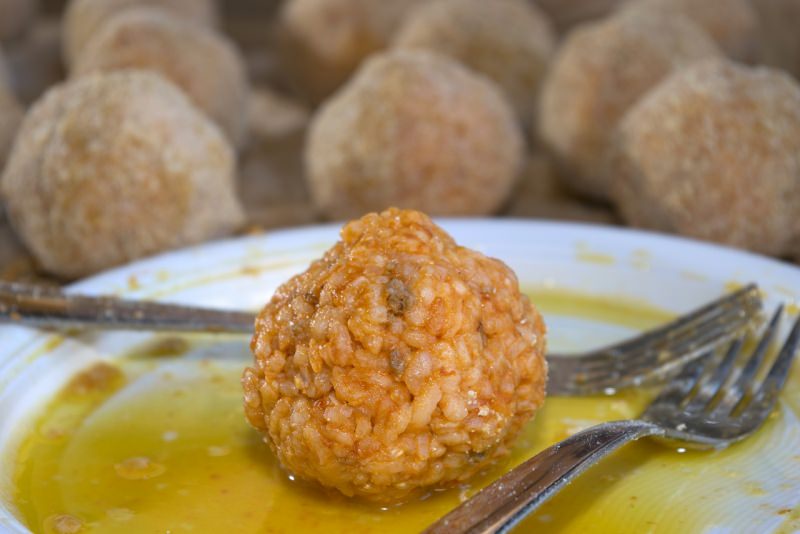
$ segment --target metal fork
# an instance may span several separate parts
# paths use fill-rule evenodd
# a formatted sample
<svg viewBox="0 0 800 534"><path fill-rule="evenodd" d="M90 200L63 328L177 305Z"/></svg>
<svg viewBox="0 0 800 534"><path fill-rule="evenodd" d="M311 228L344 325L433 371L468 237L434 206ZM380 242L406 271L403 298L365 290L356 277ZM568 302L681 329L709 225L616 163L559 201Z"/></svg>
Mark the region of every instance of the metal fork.
<svg viewBox="0 0 800 534"><path fill-rule="evenodd" d="M549 395L585 395L633 386L663 378L705 352L729 341L758 316L761 308L761 301L757 287L751 284L659 327L624 342L576 355L548 354L549 371L548 390ZM125 300L112 297L94 297L66 294L57 288L0 282L0 321L34 326L64 328L93 328L212 332L253 333L254 314L249 312L225 311L144 301Z"/></svg>
<svg viewBox="0 0 800 534"><path fill-rule="evenodd" d="M676 440L696 448L722 448L747 437L757 430L770 414L784 385L793 359L800 350L800 317L795 321L787 338L763 380L756 382L759 369L764 366L768 350L776 335L783 311L779 308L766 327L753 352L740 363L743 338L735 339L721 358L706 356L689 364L664 388L639 419L604 423L579 432L547 449L515 468L429 527L425 532L429 534L448 533L484 534L506 532L589 467L626 443L647 436Z"/></svg>

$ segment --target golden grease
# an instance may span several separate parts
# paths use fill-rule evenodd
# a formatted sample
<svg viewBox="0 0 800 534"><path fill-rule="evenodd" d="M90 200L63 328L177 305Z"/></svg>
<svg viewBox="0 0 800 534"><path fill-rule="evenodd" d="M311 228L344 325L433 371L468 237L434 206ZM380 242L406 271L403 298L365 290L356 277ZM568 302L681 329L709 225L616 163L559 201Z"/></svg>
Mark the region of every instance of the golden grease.
<svg viewBox="0 0 800 534"><path fill-rule="evenodd" d="M305 532L346 533L419 531L504 471L573 432L603 421L635 417L649 401L645 392L586 398L550 398L520 437L509 460L467 487L437 492L421 500L385 509L357 502L287 479L258 433L247 425L242 412L239 379L243 360L192 360L179 356L167 357L181 345L174 340L156 346L158 358L133 357L120 359L118 372L102 366L75 380L44 411L21 450L15 480L17 506L25 523L36 532L64 532L64 528L82 532L119 533L165 532L218 533ZM592 469L524 522L519 532L692 532L709 517L704 494L692 490L700 479L714 491L762 491L727 461L765 447L770 429L729 451L684 454L649 441L633 443ZM669 315L646 306L565 293L535 292L530 296L544 314L566 315L604 321L634 328L646 328L664 321ZM787 522L797 517L794 512L787 514ZM791 408L799 406L794 395Z"/></svg>

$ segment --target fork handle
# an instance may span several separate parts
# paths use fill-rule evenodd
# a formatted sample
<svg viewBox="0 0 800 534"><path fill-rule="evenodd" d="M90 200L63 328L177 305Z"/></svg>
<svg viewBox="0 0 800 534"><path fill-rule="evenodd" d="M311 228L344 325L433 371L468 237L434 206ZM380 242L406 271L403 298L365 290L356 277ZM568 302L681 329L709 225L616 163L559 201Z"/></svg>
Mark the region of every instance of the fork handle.
<svg viewBox="0 0 800 534"><path fill-rule="evenodd" d="M125 300L110 296L94 297L66 294L56 288L14 283L0 282L0 323L14 323L37 326L62 327L72 328L81 327L145 330L174 330L200 332L218 332L253 333L255 314L246 312L226 311L144 301Z"/></svg>
<svg viewBox="0 0 800 534"><path fill-rule="evenodd" d="M484 534L506 532L588 468L623 445L633 440L646 436L663 434L663 429L651 423L637 420L628 420L604 423L579 432L541 452L512 470L426 529L425 534L454 533Z"/></svg>

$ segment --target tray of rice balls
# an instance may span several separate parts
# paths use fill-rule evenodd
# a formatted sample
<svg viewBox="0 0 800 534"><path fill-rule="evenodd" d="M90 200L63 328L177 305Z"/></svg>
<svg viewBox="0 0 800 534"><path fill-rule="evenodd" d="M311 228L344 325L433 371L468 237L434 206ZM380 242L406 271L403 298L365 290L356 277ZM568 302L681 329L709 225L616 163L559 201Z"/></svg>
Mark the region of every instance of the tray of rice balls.
<svg viewBox="0 0 800 534"><path fill-rule="evenodd" d="M629 339L752 282L768 310L781 304L793 321L800 307L800 0L275 0L260 2L209 0L0 0L0 323L0 533L421 532L540 451L598 423L637 418L658 394L665 377L637 385L568 391L547 381L572 356ZM800 532L800 365L795 364L771 416L751 438L726 448L703 450L646 439L625 446L518 521L511 532L612 533ZM244 334L25 325L5 291L33 283L42 307L55 310L54 294L118 297L251 313L253 327ZM464 529L454 526L438 532L505 532L511 527Z"/></svg>

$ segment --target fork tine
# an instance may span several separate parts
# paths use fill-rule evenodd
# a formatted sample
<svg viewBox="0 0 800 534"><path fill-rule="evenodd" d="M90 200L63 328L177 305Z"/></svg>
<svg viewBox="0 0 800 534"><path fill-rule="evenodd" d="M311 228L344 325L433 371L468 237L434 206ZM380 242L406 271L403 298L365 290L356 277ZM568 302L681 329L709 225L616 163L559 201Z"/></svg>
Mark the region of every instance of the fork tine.
<svg viewBox="0 0 800 534"><path fill-rule="evenodd" d="M720 364L715 368L711 377L702 384L697 392L687 405L686 410L692 412L700 411L708 409L710 403L717 394L721 387L729 378L731 370L736 359L740 355L743 342L743 338L738 338L732 342Z"/></svg>
<svg viewBox="0 0 800 534"><path fill-rule="evenodd" d="M691 393L704 371L708 361L711 360L712 352L707 352L702 357L695 360L683 367L679 374L670 381L661 391L654 401L648 406L648 411L652 408L656 408L661 405L674 406L681 404L686 397Z"/></svg>
<svg viewBox="0 0 800 534"><path fill-rule="evenodd" d="M632 349L623 347L600 356L597 350L594 354L572 359L579 367L586 380L597 380L609 374L609 369L616 369L624 375L631 375L635 373L675 368L728 341L748 325L752 320L752 315L745 310L730 308L725 314L705 321L694 323L683 331L664 339L641 345Z"/></svg>
<svg viewBox="0 0 800 534"><path fill-rule="evenodd" d="M761 297L756 285L750 284L745 287L684 315L668 324L648 332L628 341L579 355L570 355L563 357L557 354L547 353L553 364L550 370L549 385L550 391L563 395L586 395L633 386L674 376L684 365L723 343L727 342L750 324L761 309Z"/></svg>
<svg viewBox="0 0 800 534"><path fill-rule="evenodd" d="M562 384L562 388L568 388L571 394L592 394L602 391L616 391L620 389L670 379L681 369L690 363L701 359L704 355L715 352L722 344L730 342L731 337L741 330L741 327L725 332L718 332L718 339L699 340L696 347L686 350L674 351L658 354L649 354L643 357L637 357L630 361L624 356L610 362L604 367L586 371L584 367L573 366L569 372L570 376L581 377L568 384Z"/></svg>
<svg viewBox="0 0 800 534"><path fill-rule="evenodd" d="M726 333L737 333L741 331L743 327L749 324L752 318L750 315L739 313L721 317L720 320L708 325L700 325L697 332L692 332L684 338L677 340L671 344L671 350L678 352L684 352L692 350L715 341L721 343L729 339L720 340L720 336Z"/></svg>
<svg viewBox="0 0 800 534"><path fill-rule="evenodd" d="M664 333L692 323L702 318L709 316L736 306L739 301L760 301L756 284L751 283L740 289L707 304L679 318L656 329L652 330L648 336L641 336L645 339L653 337L661 337Z"/></svg>
<svg viewBox="0 0 800 534"><path fill-rule="evenodd" d="M800 316L795 321L788 337L765 379L755 393L743 416L753 417L757 420L763 420L771 412L786 381L793 360L800 351Z"/></svg>
<svg viewBox="0 0 800 534"><path fill-rule="evenodd" d="M727 306L715 306L715 311L711 311L711 307L706 306L707 312L701 315L694 312L695 318L687 322L686 317L619 345L612 350L602 348L590 355L578 358L582 369L588 373L596 369L604 372L610 364L624 360L626 367L640 358L645 359L643 366L651 366L655 363L662 363L664 354L689 351L693 343L699 347L707 345L710 341L725 337L728 333L737 331L750 322L751 318L750 308L760 309L760 300L751 302L752 293L742 294L736 299L726 299ZM597 353L604 353L605 357L598 357ZM671 330L672 325L678 325L675 330Z"/></svg>
<svg viewBox="0 0 800 534"><path fill-rule="evenodd" d="M760 298L757 288L753 283L749 285L703 306L666 324L654 329L623 343L593 351L597 353L612 353L616 355L635 351L644 346L650 346L661 340L671 340L676 338L682 333L692 332L697 330L699 324L713 321L719 317L732 312L736 314L740 313L741 309L760 308Z"/></svg>
<svg viewBox="0 0 800 534"><path fill-rule="evenodd" d="M717 406L711 413L715 416L722 416L730 414L736 407L740 403L766 355L769 347L777 332L777 328L783 315L783 305L780 305L777 309L763 333L758 343L756 348L750 357L739 375L731 386L727 388L725 394Z"/></svg>
<svg viewBox="0 0 800 534"><path fill-rule="evenodd" d="M740 332L750 321L749 317L736 316L730 317L727 321L711 326L699 325L696 332L690 333L688 339L680 339L660 349L657 354L645 352L640 355L633 356L627 359L625 366L629 371L633 369L651 367L656 363L665 363L674 358L679 359L684 362L689 361L693 357L709 351L729 341L732 336Z"/></svg>
<svg viewBox="0 0 800 534"><path fill-rule="evenodd" d="M598 387L603 385L619 387L639 384L648 378L669 376L680 367L729 341L732 336L740 332L752 319L746 315L735 314L728 321L709 327L698 325L690 335L694 337L687 343L682 340L675 346L667 345L657 350L651 347L645 347L641 351L623 355L611 356L603 359L597 358L592 365L587 361L573 361L581 368L574 373L580 373L585 383Z"/></svg>

